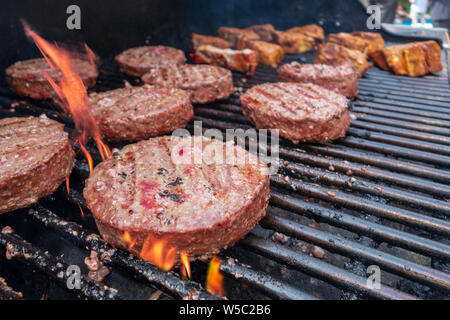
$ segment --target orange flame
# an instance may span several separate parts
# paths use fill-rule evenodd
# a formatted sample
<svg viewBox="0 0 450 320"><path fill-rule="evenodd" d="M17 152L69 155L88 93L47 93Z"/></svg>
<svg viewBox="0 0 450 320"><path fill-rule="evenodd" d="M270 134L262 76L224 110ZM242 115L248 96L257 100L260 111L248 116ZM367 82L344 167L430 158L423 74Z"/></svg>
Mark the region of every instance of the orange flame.
<svg viewBox="0 0 450 320"><path fill-rule="evenodd" d="M191 279L191 273L190 264L187 253L185 252L180 252L180 259L182 263L181 267L180 268L180 272L183 277Z"/></svg>
<svg viewBox="0 0 450 320"><path fill-rule="evenodd" d="M84 218L84 213L80 204L77 202L78 207L79 207L82 218Z"/></svg>
<svg viewBox="0 0 450 320"><path fill-rule="evenodd" d="M165 271L169 271L174 266L176 257L176 248L168 245L166 239L159 239L152 237L154 236L149 235L145 241L141 250L140 257L149 262L157 266L161 269Z"/></svg>
<svg viewBox="0 0 450 320"><path fill-rule="evenodd" d="M128 231L125 231L122 236L119 237L127 244L128 249L129 249L133 248L136 243L136 238L133 239Z"/></svg>
<svg viewBox="0 0 450 320"><path fill-rule="evenodd" d="M66 187L68 195L70 196L70 187L69 176L66 176Z"/></svg>
<svg viewBox="0 0 450 320"><path fill-rule="evenodd" d="M103 160L109 157L111 153L109 149L102 141L100 131L92 114L87 105L88 98L86 89L81 78L73 69L69 52L63 49L51 44L30 29L30 27L23 21L24 28L27 36L31 37L39 49L52 70L61 70L62 76L57 82L44 72L44 75L58 96L61 101L61 107L72 115L76 128L81 130L82 134L78 142L82 146L87 143L88 137L93 137ZM93 52L89 49L88 54L89 58L93 63ZM87 150L82 147L84 155L88 154Z"/></svg>
<svg viewBox="0 0 450 320"><path fill-rule="evenodd" d="M206 282L206 287L208 291L212 294L216 294L221 296L225 296L225 292L223 286L223 276L220 272L220 259L218 258L214 255L211 260L210 263L207 273Z"/></svg>

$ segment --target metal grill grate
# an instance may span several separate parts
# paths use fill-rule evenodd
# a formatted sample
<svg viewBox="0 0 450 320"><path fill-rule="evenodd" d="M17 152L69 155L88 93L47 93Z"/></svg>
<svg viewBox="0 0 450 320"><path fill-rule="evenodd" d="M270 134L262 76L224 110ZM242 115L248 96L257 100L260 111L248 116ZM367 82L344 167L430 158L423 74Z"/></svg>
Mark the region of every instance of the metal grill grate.
<svg viewBox="0 0 450 320"><path fill-rule="evenodd" d="M271 200L267 215L253 232L234 247L223 252L221 269L229 278L229 298L238 297L247 285L262 297L294 299L329 298L355 298L405 299L446 297L450 292L450 224L448 220L450 212L450 95L446 72L415 79L396 76L373 67L360 82L360 92L352 107L355 117L346 137L333 143L294 145L287 141L281 141L280 152L282 163L280 173L271 177ZM70 195L63 185L51 199L45 199L31 209L12 214L7 222L25 217L58 233L77 246L91 250L111 250L110 246L96 237L89 236L95 229L81 194L83 183L88 174L87 166L80 155L71 178ZM197 282L181 279L175 272L166 273L119 250L114 250L107 264L123 270L174 297L213 298ZM203 126L220 129L235 128L248 128L252 125L242 114L237 93L225 101L195 106L195 120L203 120ZM73 128L73 121L51 102L21 101L4 85L0 90L0 117L44 114ZM60 282L65 280L58 277L58 260L14 234L0 234L1 248L12 242L18 248L26 248L37 259L23 260ZM137 80L120 74L115 64L107 62L101 66L96 92L124 86L124 80L137 85ZM255 75L250 78L234 73L235 85L245 89L259 83L276 81L276 70L259 66ZM120 297L114 289L86 280L83 290L77 293L79 297L102 299ZM382 270L382 286L378 289L366 286L366 267L377 264ZM69 214L62 212L61 203L79 204L88 216L81 220L75 205ZM312 53L288 57L285 62L293 60L311 61ZM325 259L319 259L312 255L316 246L325 249ZM205 270L205 263L196 262L193 269ZM99 162L98 152L90 145L89 150Z"/></svg>

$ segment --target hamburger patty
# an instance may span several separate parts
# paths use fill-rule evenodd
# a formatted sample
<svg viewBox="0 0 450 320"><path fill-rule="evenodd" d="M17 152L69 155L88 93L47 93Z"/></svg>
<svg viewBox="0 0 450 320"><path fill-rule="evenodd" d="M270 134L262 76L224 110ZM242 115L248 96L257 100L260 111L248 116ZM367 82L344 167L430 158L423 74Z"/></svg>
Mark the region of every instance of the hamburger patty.
<svg viewBox="0 0 450 320"><path fill-rule="evenodd" d="M355 98L358 93L358 75L350 66L333 66L321 64L301 64L295 61L291 63L283 65L278 69L278 80L284 82L314 83L323 87L337 92L349 98Z"/></svg>
<svg viewBox="0 0 450 320"><path fill-rule="evenodd" d="M74 153L70 145L67 133L63 131L63 125L55 121L49 119L44 115L39 117L17 118L13 117L0 120L0 214L28 206L36 202L41 198L49 195L54 192L65 178L70 175L74 162Z"/></svg>
<svg viewBox="0 0 450 320"><path fill-rule="evenodd" d="M89 208L93 214L102 237L114 246L126 249L138 256L146 239L154 238L165 239L169 248L176 248L177 252L186 251L191 258L207 257L235 243L251 230L265 214L269 196L269 179L267 166L252 155L236 146L201 137L172 137L164 136L125 146L122 150L113 152L113 156L97 166L87 180L83 193ZM230 164L215 162L208 154L207 149L233 153L242 152L248 157L246 163ZM194 152L193 146L203 147L203 159L196 162L192 161ZM134 245L124 239L125 232Z"/></svg>
<svg viewBox="0 0 450 320"><path fill-rule="evenodd" d="M116 56L115 60L119 65L121 71L127 74L140 77L141 76L153 68L158 66L165 65L183 64L187 61L183 51L171 47L163 46L144 46L129 49Z"/></svg>
<svg viewBox="0 0 450 320"><path fill-rule="evenodd" d="M133 141L146 139L155 136L172 132L173 130L184 127L193 117L193 110L190 100L189 94L185 91L173 88L164 88L145 85L141 87L131 87L121 88L105 92L90 94L88 104L98 125L103 136L111 140L128 140Z"/></svg>
<svg viewBox="0 0 450 320"><path fill-rule="evenodd" d="M350 123L347 99L342 95L316 85L308 83L304 84L294 83L268 83L252 87L240 97L244 115L248 117L258 129L279 129L279 135L296 143L301 142L322 142L334 140L345 135Z"/></svg>
<svg viewBox="0 0 450 320"><path fill-rule="evenodd" d="M162 67L153 69L147 73L142 77L142 81L149 84L171 88L169 87L179 88L185 90L191 94L191 101L194 103L204 103L227 98L234 90L231 71L220 67L208 65L182 65L178 66Z"/></svg>
<svg viewBox="0 0 450 320"><path fill-rule="evenodd" d="M45 71L52 79L57 81L60 79L62 74L59 70L52 70L44 58L37 58L39 59L34 59L19 61L15 63L6 69L6 79L12 90L22 96L30 97L34 99L42 99L49 98L56 94L44 74ZM87 88L95 86L98 75L97 68L86 61L78 59L71 60L73 69L80 77Z"/></svg>

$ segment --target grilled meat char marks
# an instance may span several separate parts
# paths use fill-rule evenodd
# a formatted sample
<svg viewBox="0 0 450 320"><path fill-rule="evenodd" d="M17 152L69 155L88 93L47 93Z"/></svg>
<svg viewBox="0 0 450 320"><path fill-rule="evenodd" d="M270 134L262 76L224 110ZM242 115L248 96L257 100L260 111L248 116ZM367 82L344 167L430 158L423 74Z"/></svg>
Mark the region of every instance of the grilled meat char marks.
<svg viewBox="0 0 450 320"><path fill-rule="evenodd" d="M186 91L174 88L164 88L145 85L141 87L130 87L122 88L100 93L92 93L89 97L88 105L99 126L101 132L103 136L111 140L123 140L136 141L171 132L176 129L184 127L193 117L193 108L190 102L190 96Z"/></svg>
<svg viewBox="0 0 450 320"><path fill-rule="evenodd" d="M7 118L0 120L0 214L28 206L36 202L41 198L49 195L54 192L65 178L70 175L74 162L74 154L69 142L68 135L63 129L63 125L42 116L40 117L18 118Z"/></svg>
<svg viewBox="0 0 450 320"><path fill-rule="evenodd" d="M19 61L15 63L6 69L6 79L12 90L21 96L30 97L34 99L42 99L49 98L56 95L56 94L44 74L45 72L53 79L57 81L61 78L62 74L59 70L52 70L44 58L37 58L39 59L34 59ZM71 63L74 70L80 77L87 88L95 86L98 73L95 66L86 61L78 59L72 59Z"/></svg>
<svg viewBox="0 0 450 320"><path fill-rule="evenodd" d="M134 76L141 76L153 68L162 65L183 64L187 61L183 51L171 47L163 46L144 46L129 49L116 56L115 60L120 66L120 70L125 73Z"/></svg>
<svg viewBox="0 0 450 320"><path fill-rule="evenodd" d="M253 87L240 97L244 115L248 117L258 129L278 129L281 136L295 142L322 142L334 140L345 135L350 123L347 101L344 96L316 85L308 83L304 84L294 83L268 83Z"/></svg>
<svg viewBox="0 0 450 320"><path fill-rule="evenodd" d="M162 237L168 241L168 245L180 251L187 251L190 257L195 258L216 253L222 248L232 245L250 231L264 215L269 196L269 183L267 166L252 156L254 163L232 165L216 163L206 160L198 164L182 160L191 159L194 153L191 146L199 144L205 149L210 147L225 151L225 143L200 137L190 138L159 137L127 146L116 152L116 156L99 164L86 182L84 194L88 206L93 213L102 236L113 245L126 249L135 254L139 253L147 236ZM129 232L132 239L136 239L136 244L132 249L120 238L125 231ZM173 161L172 154L178 157L179 161ZM232 146L235 153L238 147Z"/></svg>
<svg viewBox="0 0 450 320"><path fill-rule="evenodd" d="M295 61L291 63L283 65L278 69L278 80L284 82L314 83L323 87L337 92L349 98L356 98L358 91L358 77L356 72L349 66L333 66L321 64L301 64Z"/></svg>
<svg viewBox="0 0 450 320"><path fill-rule="evenodd" d="M170 87L179 88L189 92L193 103L204 103L227 98L234 90L231 71L220 67L208 65L182 65L180 66L161 67L153 69L142 77L142 81L149 84L170 88Z"/></svg>

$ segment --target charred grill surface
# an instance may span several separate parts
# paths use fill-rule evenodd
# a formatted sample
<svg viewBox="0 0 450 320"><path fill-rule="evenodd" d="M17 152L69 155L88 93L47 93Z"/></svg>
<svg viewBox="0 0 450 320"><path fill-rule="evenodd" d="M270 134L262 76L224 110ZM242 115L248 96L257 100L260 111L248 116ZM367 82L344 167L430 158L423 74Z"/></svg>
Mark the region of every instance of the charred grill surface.
<svg viewBox="0 0 450 320"><path fill-rule="evenodd" d="M267 216L249 236L222 254L221 270L226 276L228 298L246 297L296 299L325 298L363 298L396 299L441 298L450 294L450 181L450 118L447 113L450 103L447 71L414 79L395 75L373 66L359 82L359 95L352 105L352 112L355 116L346 137L332 143L295 145L285 139L280 141L280 172L271 177L271 198ZM70 179L70 192L63 186L52 196L42 200L32 209L1 217L0 224L13 226L21 236L25 219L68 239L69 244L89 250L112 250L104 241L96 237L86 240L89 235L96 232L92 217L81 194L89 169L80 152ZM164 273L151 265L113 248L114 253L106 264L114 270L126 271L126 281L136 278L172 297L213 298L201 286L207 266L204 262L192 263L194 278L190 281L183 279L174 272ZM242 114L238 95L255 84L277 81L276 69L258 66L253 78L237 73L232 74L237 91L227 99L204 105L194 105L194 120L202 120L204 128L226 129L231 128L252 128L251 124ZM50 101L21 100L4 85L0 87L0 117L38 115L45 113L48 117L64 123L69 131L73 131L73 121ZM106 61L100 68L95 92L123 87L126 80L133 85L141 85L140 80L120 73L118 66ZM372 290L366 286L366 268L376 264L381 270L381 290ZM2 234L2 248L10 241L37 252L44 249L24 242L17 235ZM302 63L311 63L315 54L310 52L300 55L287 55L283 63L297 60ZM96 162L101 160L93 145L87 145ZM121 298L128 298L126 289L118 293ZM114 281L107 278L106 283L114 289ZM0 272L8 280L7 267ZM121 148L124 144L116 143L109 146ZM78 204L85 214L82 219ZM32 267L46 273L31 262ZM14 289L21 290L20 286L13 284Z"/></svg>

